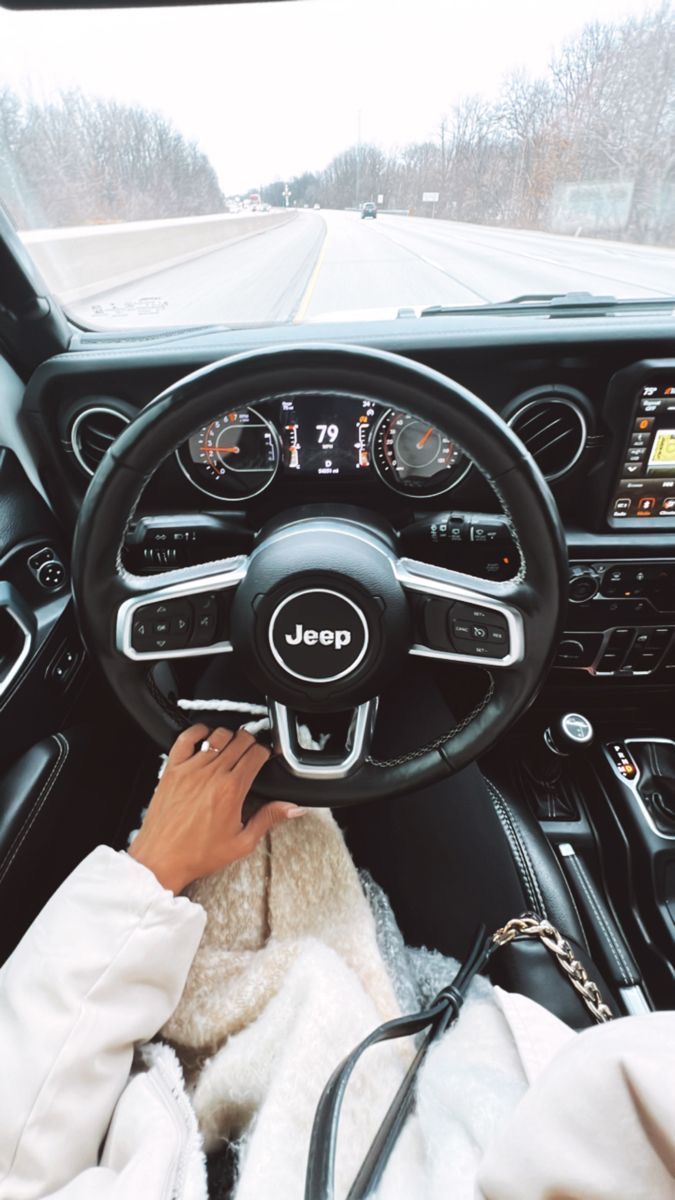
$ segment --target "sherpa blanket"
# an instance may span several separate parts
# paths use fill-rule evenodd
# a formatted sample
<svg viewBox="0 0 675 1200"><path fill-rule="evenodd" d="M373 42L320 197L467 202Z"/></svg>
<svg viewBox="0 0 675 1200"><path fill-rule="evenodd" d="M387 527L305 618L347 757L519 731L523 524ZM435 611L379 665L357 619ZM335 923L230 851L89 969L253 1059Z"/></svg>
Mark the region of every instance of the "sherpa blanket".
<svg viewBox="0 0 675 1200"><path fill-rule="evenodd" d="M180 1003L162 1033L180 1055L207 1152L219 1149L225 1140L237 1143L239 1155L235 1200L299 1200L303 1192L312 1119L322 1090L337 1063L376 1025L401 1013L429 1000L454 973L456 965L436 954L405 950L385 899L370 886L370 904L337 825L328 810L312 810L302 820L277 827L250 857L190 886L188 895L207 909L208 923ZM475 1196L476 1172L484 1147L527 1089L530 1074L573 1033L534 1004L535 1028L546 1027L543 1038L530 1037L533 1061L527 1064L512 1037L509 998L479 979L457 1026L431 1051L420 1080L416 1112L405 1127L378 1193L382 1200L416 1196L460 1200ZM341 1121L337 1155L336 1196L345 1195L409 1062L410 1043L394 1042L375 1047L364 1056L350 1083Z"/></svg>

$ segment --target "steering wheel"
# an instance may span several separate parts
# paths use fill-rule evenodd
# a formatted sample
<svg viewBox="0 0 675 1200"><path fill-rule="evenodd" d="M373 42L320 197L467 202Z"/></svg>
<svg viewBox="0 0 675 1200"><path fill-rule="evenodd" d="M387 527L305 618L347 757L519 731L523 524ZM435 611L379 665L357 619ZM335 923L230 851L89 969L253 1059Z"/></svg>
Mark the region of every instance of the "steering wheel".
<svg viewBox="0 0 675 1200"><path fill-rule="evenodd" d="M262 798L338 807L424 787L458 770L488 750L531 703L545 677L558 641L566 596L567 556L557 508L544 478L521 442L492 410L468 390L431 369L387 352L323 343L240 354L188 375L146 406L106 453L91 483L80 511L73 551L73 590L83 637L124 708L163 749L189 721L160 686L159 660L232 653L245 673L268 698L278 753L258 777L255 793ZM370 513L323 515L312 507L288 512L260 531L252 553L147 576L130 575L121 561L124 536L146 483L160 465L195 429L220 415L290 391L316 398L347 396L370 399L420 418L457 443L491 484L509 520L521 560L517 576L501 583L398 556L394 532ZM378 761L369 753L379 697L404 667L407 655L485 667L488 687L482 700L444 739L396 760ZM299 743L297 713L353 712L344 753L304 751ZM195 631L186 649L144 649L145 623L159 618L193 623ZM454 636L468 621L497 632L490 644L471 643Z"/></svg>

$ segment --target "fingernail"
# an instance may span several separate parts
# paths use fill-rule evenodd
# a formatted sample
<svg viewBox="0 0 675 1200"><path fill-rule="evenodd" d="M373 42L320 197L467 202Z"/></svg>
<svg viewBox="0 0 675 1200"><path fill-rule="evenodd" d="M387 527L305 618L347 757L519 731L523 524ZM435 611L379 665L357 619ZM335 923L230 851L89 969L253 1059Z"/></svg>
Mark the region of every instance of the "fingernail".
<svg viewBox="0 0 675 1200"><path fill-rule="evenodd" d="M297 818L303 816L308 810L300 806L296 806L286 811L286 819L292 819Z"/></svg>

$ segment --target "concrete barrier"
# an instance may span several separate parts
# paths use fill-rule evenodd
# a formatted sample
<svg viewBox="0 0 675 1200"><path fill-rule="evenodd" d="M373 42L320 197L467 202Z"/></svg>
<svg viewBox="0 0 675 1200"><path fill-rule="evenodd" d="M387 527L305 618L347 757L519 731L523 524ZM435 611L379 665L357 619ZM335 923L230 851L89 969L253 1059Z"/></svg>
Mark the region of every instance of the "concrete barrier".
<svg viewBox="0 0 675 1200"><path fill-rule="evenodd" d="M297 217L297 211L292 209L266 213L222 214L189 218L136 222L20 232L20 236L53 292L66 304L102 293L215 250L240 239L264 233Z"/></svg>

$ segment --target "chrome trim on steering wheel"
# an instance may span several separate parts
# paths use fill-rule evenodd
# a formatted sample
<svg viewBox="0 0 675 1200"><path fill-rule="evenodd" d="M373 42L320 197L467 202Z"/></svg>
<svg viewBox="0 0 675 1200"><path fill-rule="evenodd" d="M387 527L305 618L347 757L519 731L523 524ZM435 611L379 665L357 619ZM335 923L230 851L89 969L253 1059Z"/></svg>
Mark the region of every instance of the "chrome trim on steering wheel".
<svg viewBox="0 0 675 1200"><path fill-rule="evenodd" d="M185 599L211 591L217 592L238 586L246 576L249 558L243 554L229 559L231 566L228 570L221 570L211 575L194 576L196 572L205 565L201 564L163 573L163 577L170 577L172 581L164 586L152 589L124 601L119 608L116 620L116 649L126 657L136 661L150 661L201 656L217 653L230 653L233 648L229 639L206 645L172 649L141 651L135 650L132 645L133 618L138 609L149 605L177 599ZM152 576L140 578L152 583Z"/></svg>
<svg viewBox="0 0 675 1200"><path fill-rule="evenodd" d="M511 667L524 659L525 647L523 619L519 611L510 605L494 597L452 582L448 577L451 573L440 567L407 558L399 558L393 564L396 577L403 588L443 599L479 606L496 612L506 620L509 634L509 653L502 657L478 656L463 654L459 652L436 649L417 643L408 652L415 656L501 668Z"/></svg>
<svg viewBox="0 0 675 1200"><path fill-rule="evenodd" d="M350 729L344 758L323 763L310 761L299 756L294 746L295 738L291 729L291 721L295 722L295 716L287 706L275 701L271 706L275 742L287 768L297 778L321 781L344 779L362 765L367 755L374 725L378 702L376 698L359 705L354 711L354 718ZM309 751L318 757L320 752Z"/></svg>

